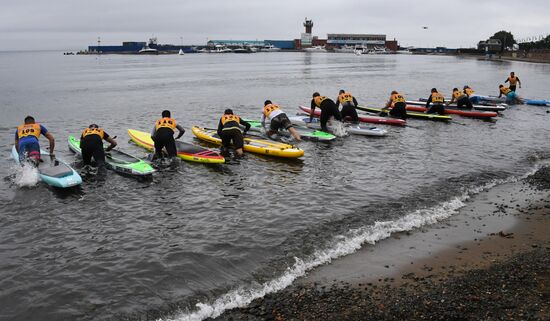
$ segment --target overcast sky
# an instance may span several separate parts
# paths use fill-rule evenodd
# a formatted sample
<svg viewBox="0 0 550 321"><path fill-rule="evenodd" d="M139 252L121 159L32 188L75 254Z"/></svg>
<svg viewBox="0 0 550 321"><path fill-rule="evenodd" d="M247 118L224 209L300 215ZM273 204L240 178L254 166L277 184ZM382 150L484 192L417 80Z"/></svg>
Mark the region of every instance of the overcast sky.
<svg viewBox="0 0 550 321"><path fill-rule="evenodd" d="M386 34L389 39L396 38L402 46L429 46L470 47L500 30L512 31L516 39L550 34L550 0L465 0L459 1L437 0L304 0L146 0L0 0L0 50L53 49L83 49L96 43L98 35L104 44L118 45L123 41L145 41L154 34L161 43L179 44L183 36L185 44L205 44L207 39L290 39L299 38L304 29L302 24L306 16L314 21L313 34L321 38L326 38L327 33L375 33Z"/></svg>

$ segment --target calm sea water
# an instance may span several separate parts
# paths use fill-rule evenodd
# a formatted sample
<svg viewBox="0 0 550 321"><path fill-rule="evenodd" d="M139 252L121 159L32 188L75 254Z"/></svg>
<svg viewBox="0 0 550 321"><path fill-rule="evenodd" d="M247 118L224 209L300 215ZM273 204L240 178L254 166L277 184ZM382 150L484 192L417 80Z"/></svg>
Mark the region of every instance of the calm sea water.
<svg viewBox="0 0 550 321"><path fill-rule="evenodd" d="M341 87L353 93L364 104L381 105L395 88L409 98L426 97L433 86L448 95L453 87L472 86L479 94L494 94L511 70L523 80L522 97L549 99L550 65L429 56L358 56L347 54L267 53L246 55L124 56L64 56L59 52L4 52L0 54L1 161L0 210L0 320L48 320L147 319L168 318L182 320L202 319L287 285L306 270L353 251L363 242L385 237L385 226L373 225L378 221L415 223L403 225L405 229L449 216L476 189L524 174L540 161L550 158L549 107L513 106L493 123L456 117L452 124L411 120L405 128L387 127L389 135L381 139L353 136L328 144L304 142L299 145L306 153L302 160L286 161L248 154L245 159L218 166L184 163L178 172L156 173L152 182L141 182L114 174L85 184L75 191L63 192L40 185L22 188L13 183L16 170L9 156L15 128L28 113L48 128L57 139L57 157L75 162L65 143L68 135L76 135L91 122L101 124L110 135L117 135L121 149L143 157L146 152L128 142L126 128L149 130L163 109L170 109L175 117L188 131L181 139L201 145L191 134L191 125L215 126L223 109L230 107L247 118L259 118L264 99L271 99L293 115L300 104L308 104L314 90L334 98Z"/></svg>

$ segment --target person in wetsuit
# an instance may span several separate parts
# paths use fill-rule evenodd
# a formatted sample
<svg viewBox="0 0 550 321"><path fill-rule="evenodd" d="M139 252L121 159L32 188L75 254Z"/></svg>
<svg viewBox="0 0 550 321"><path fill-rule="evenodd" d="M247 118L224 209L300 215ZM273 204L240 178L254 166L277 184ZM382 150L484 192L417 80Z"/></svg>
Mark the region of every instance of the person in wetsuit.
<svg viewBox="0 0 550 321"><path fill-rule="evenodd" d="M235 115L231 109L226 109L220 120L218 125L217 132L220 137L222 141L222 150L228 150L232 144L238 156L242 156L244 154L243 150L244 142L244 135L250 129L251 125L247 122L241 119L239 116ZM242 132L240 126L245 126L244 133Z"/></svg>
<svg viewBox="0 0 550 321"><path fill-rule="evenodd" d="M522 104L523 100L518 96L516 92L507 87L503 87L505 86L501 84L499 86L499 94L498 98L500 98L503 96L507 97L506 98L506 103L509 104Z"/></svg>
<svg viewBox="0 0 550 321"><path fill-rule="evenodd" d="M463 88L463 92L468 98L472 104L478 104L479 102L479 97L474 95L474 90L470 87L467 85L466 84Z"/></svg>
<svg viewBox="0 0 550 321"><path fill-rule="evenodd" d="M320 121L321 125L321 130L327 132L328 132L327 123L330 117L334 117L337 121L342 121L342 117L339 111L337 106L334 101L324 96L322 96L317 92L315 92L311 101L311 107L310 122L312 121L314 113L315 108L318 107L321 109Z"/></svg>
<svg viewBox="0 0 550 321"><path fill-rule="evenodd" d="M515 76L515 72L511 72L509 77L505 80L505 83L509 82L509 89L514 92L516 91L516 84L519 84L519 88L521 88L521 82L519 78L520 77Z"/></svg>
<svg viewBox="0 0 550 321"><path fill-rule="evenodd" d="M406 119L407 117L406 106L405 97L400 94L396 91L392 91L391 94L389 101L386 104L385 108L391 108L389 112L390 116L402 119Z"/></svg>
<svg viewBox="0 0 550 321"><path fill-rule="evenodd" d="M280 129L287 129L297 142L301 140L300 135L292 125L289 119L286 114L280 108L277 104L273 104L270 100L265 100L261 120L262 127L266 128L265 127L265 123L266 119L270 121L270 128L266 135L270 136L275 133Z"/></svg>
<svg viewBox="0 0 550 321"><path fill-rule="evenodd" d="M444 100L445 102L444 96L438 92L436 88L432 88L431 93L426 103L426 109L427 107L426 113L431 114L437 113L441 115L445 114Z"/></svg>
<svg viewBox="0 0 550 321"><path fill-rule="evenodd" d="M102 167L105 163L105 152L108 152L114 148L118 143L101 128L95 124L91 124L88 128L84 129L81 135L80 140L80 146L82 153L82 157L84 166L91 165L91 161L93 157L97 167ZM104 151L103 144L103 139L111 144Z"/></svg>
<svg viewBox="0 0 550 321"><path fill-rule="evenodd" d="M339 91L339 95L336 100L336 106L342 105L341 116L345 121L347 117L353 122L358 122L359 120L356 108L358 105L356 98L350 93L342 89Z"/></svg>
<svg viewBox="0 0 550 321"><path fill-rule="evenodd" d="M151 137L154 142L155 152L155 158L159 159L163 158L163 148L166 149L167 154L169 158L173 158L177 156L177 151L175 139L179 139L186 131L179 125L177 123L175 119L171 118L171 114L169 110L164 110L161 115L163 117L157 120L151 134ZM175 128L179 130L178 136L174 139Z"/></svg>
<svg viewBox="0 0 550 321"><path fill-rule="evenodd" d="M15 146L19 155L20 161L24 161L26 159L30 159L38 163L40 160L41 155L40 151L39 138L41 134L49 140L49 151L50 157L54 157L55 140L52 134L42 125L35 123L35 119L31 116L27 116L24 120L24 124L18 126L15 132Z"/></svg>
<svg viewBox="0 0 550 321"><path fill-rule="evenodd" d="M454 102L456 102L457 106L457 108L463 108L472 109L473 107L472 103L468 97L464 92L458 90L458 88L453 88L452 97L451 101L446 104L448 106Z"/></svg>

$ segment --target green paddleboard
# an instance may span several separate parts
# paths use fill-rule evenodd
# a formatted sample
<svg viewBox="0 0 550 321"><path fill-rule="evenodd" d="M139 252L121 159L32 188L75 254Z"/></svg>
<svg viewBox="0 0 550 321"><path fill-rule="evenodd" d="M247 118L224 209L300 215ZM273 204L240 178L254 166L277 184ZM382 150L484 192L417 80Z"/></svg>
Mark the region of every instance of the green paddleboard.
<svg viewBox="0 0 550 321"><path fill-rule="evenodd" d="M105 155L106 166L111 169L119 173L136 176L147 176L152 174L155 170L149 163L145 161L133 156L116 149L112 149L109 153ZM73 136L69 136L68 141L69 149L77 154L81 155L82 153L80 146L80 140Z"/></svg>
<svg viewBox="0 0 550 321"><path fill-rule="evenodd" d="M318 141L331 141L337 138L335 135L323 131L303 128L294 127L298 132L303 140ZM258 132L262 132L262 126L260 120L244 120L251 124L250 131ZM287 137L291 136L289 130L279 130L278 135ZM267 123L265 127L269 126Z"/></svg>

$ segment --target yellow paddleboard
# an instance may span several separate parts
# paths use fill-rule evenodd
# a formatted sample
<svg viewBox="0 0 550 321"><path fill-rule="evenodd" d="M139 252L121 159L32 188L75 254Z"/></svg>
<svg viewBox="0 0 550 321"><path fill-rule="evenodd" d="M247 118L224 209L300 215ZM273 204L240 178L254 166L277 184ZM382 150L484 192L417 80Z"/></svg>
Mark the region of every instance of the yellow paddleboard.
<svg viewBox="0 0 550 321"><path fill-rule="evenodd" d="M298 158L304 156L304 151L294 146L287 144L265 140L244 137L244 150L248 152L278 157L289 158ZM193 126L192 129L193 134L202 140L218 145L222 144L221 140L217 134L216 130Z"/></svg>
<svg viewBox="0 0 550 321"><path fill-rule="evenodd" d="M176 141L177 156L186 161L204 163L224 163L225 161L224 157L217 153L206 148L179 141ZM128 134L131 140L139 146L151 151L154 150L154 143L150 136L150 133L140 131L131 129L128 129Z"/></svg>

